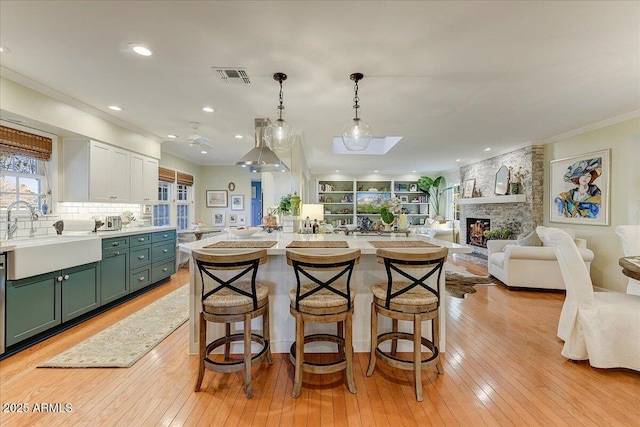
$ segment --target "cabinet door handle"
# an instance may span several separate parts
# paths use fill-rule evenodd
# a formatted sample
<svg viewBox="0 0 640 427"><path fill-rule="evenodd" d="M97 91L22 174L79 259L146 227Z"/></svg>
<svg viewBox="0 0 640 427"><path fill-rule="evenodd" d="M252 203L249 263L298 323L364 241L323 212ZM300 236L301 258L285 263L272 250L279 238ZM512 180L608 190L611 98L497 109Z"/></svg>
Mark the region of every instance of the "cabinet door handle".
<svg viewBox="0 0 640 427"><path fill-rule="evenodd" d="M143 277L139 277L138 280L140 281L144 281L145 279L144 275Z"/></svg>
<svg viewBox="0 0 640 427"><path fill-rule="evenodd" d="M64 275L63 278L64 280L68 280L69 279L69 275Z"/></svg>
<svg viewBox="0 0 640 427"><path fill-rule="evenodd" d="M168 251L168 249L164 249L163 252L163 253L167 253Z"/></svg>
<svg viewBox="0 0 640 427"><path fill-rule="evenodd" d="M55 279L59 282L62 282L63 281L63 277L62 276L59 276Z"/></svg>
<svg viewBox="0 0 640 427"><path fill-rule="evenodd" d="M143 255L142 255L138 256L139 261L140 260L142 260L146 257Z"/></svg>
<svg viewBox="0 0 640 427"><path fill-rule="evenodd" d="M121 242L112 242L112 246L115 246L113 247L118 246L119 246L119 243Z"/></svg>
<svg viewBox="0 0 640 427"><path fill-rule="evenodd" d="M164 234L163 237L166 238L168 237L168 234Z"/></svg>
<svg viewBox="0 0 640 427"><path fill-rule="evenodd" d="M119 256L120 254L120 252L118 251L114 251L114 256Z"/></svg>
<svg viewBox="0 0 640 427"><path fill-rule="evenodd" d="M142 242L146 239L142 238L138 238L139 243L140 242Z"/></svg>
<svg viewBox="0 0 640 427"><path fill-rule="evenodd" d="M163 267L163 272L165 272L169 269L165 267L164 269Z"/></svg>

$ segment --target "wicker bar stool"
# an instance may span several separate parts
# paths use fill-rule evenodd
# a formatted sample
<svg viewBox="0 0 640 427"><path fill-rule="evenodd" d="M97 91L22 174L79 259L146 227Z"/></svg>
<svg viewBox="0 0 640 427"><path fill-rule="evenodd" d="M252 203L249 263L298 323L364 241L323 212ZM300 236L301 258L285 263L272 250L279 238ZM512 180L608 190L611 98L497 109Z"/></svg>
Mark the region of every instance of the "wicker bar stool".
<svg viewBox="0 0 640 427"><path fill-rule="evenodd" d="M377 357L391 366L401 369L414 371L416 396L418 401L423 401L422 384L422 371L435 365L439 375L444 373L439 353L439 309L441 297L438 286L444 263L448 253L448 248L432 249L404 249L400 250L388 249L377 249L377 262L384 263L388 278L387 282L378 283L373 286L373 300L371 308L371 346L370 359L367 376L373 375ZM399 339L413 341L413 360L405 360L397 357L397 343ZM378 334L378 313L392 319L392 332ZM398 320L413 322L413 333L398 332ZM431 340L422 336L422 324L423 320L431 320ZM390 353L380 350L380 344L388 340L392 340ZM422 359L422 345L431 350L428 358ZM437 274L435 286L431 286L425 281Z"/></svg>
<svg viewBox="0 0 640 427"><path fill-rule="evenodd" d="M195 250L192 254L198 269L202 283L202 310L199 316L199 372L194 391L199 391L204 377L205 368L215 372L227 373L244 370L244 386L247 399L252 397L251 369L266 357L269 364L273 363L270 349L269 322L269 290L266 282L255 281L259 265L267 262L267 251L262 250ZM225 335L207 344L206 339L207 322L220 323L225 324ZM229 358L231 342L243 342L244 356L241 360ZM262 336L251 332L251 319L261 316L263 320ZM209 358L209 354L224 344L224 358L221 362ZM243 332L231 334L231 323L243 321ZM259 343L261 347L256 354L252 354L251 341Z"/></svg>
<svg viewBox="0 0 640 427"><path fill-rule="evenodd" d="M350 249L340 250L308 249L306 250L287 250L286 255L288 265L293 266L297 283L296 288L290 290L290 313L296 318L296 339L290 349L290 359L295 367L295 376L292 397L297 398L300 394L302 383L302 371L318 374L328 374L344 370L348 389L352 393L357 393L353 373L352 319L355 294L351 288L351 278L354 266L359 263L361 251ZM338 345L338 359L332 362L322 363L312 363L305 360L304 345L311 342L332 342ZM337 323L337 334L320 334L304 335L304 326L306 322L321 323Z"/></svg>

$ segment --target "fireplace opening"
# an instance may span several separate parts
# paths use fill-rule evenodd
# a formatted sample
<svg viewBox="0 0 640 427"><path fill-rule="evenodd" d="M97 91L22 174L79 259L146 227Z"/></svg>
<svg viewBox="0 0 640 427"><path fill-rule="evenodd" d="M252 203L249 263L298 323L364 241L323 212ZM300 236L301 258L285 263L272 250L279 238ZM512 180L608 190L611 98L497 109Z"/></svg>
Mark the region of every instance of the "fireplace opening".
<svg viewBox="0 0 640 427"><path fill-rule="evenodd" d="M474 218L467 218L466 221L467 236L466 243L475 246L486 248L487 246L486 244L487 240L484 235L484 231L490 230L490 225L491 223L490 219Z"/></svg>

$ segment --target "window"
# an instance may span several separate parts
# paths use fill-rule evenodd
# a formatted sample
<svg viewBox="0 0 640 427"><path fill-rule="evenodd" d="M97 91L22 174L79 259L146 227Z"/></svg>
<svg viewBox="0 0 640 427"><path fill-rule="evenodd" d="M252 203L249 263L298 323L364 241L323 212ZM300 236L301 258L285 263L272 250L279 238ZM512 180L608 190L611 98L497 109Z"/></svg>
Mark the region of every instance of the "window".
<svg viewBox="0 0 640 427"><path fill-rule="evenodd" d="M192 186L163 181L159 181L158 188L158 204L154 205L153 209L154 217L154 226L167 226L172 224L172 217L175 217L175 222L179 230L185 230L189 228L191 223L191 211L190 207L192 198ZM175 192L175 200L170 196Z"/></svg>
<svg viewBox="0 0 640 427"><path fill-rule="evenodd" d="M171 201L170 196L170 188L172 184L168 183L169 182L160 181L158 187L158 204L154 205L153 209L154 217L154 226L166 226L170 225L171 221L170 214Z"/></svg>
<svg viewBox="0 0 640 427"><path fill-rule="evenodd" d="M191 191L191 187L186 185L177 184L177 197L176 201L177 207L177 226L179 230L185 230L189 228L190 222L190 218L189 211L191 198L190 195Z"/></svg>
<svg viewBox="0 0 640 427"><path fill-rule="evenodd" d="M45 162L39 160L34 157L26 155L0 153L0 209L6 209L13 202L19 199L27 202L39 208L41 207L43 188L43 182L45 182ZM24 208L22 205L17 208Z"/></svg>

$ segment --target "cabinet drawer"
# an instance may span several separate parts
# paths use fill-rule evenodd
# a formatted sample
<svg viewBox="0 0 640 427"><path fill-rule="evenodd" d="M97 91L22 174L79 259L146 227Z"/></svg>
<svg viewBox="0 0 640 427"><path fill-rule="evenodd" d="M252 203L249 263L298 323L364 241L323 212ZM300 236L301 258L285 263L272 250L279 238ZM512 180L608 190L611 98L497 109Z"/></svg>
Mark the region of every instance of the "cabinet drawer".
<svg viewBox="0 0 640 427"><path fill-rule="evenodd" d="M129 236L120 237L105 239L102 240L102 247L103 251L110 249L117 248L128 248L129 244Z"/></svg>
<svg viewBox="0 0 640 427"><path fill-rule="evenodd" d="M175 241L176 235L176 231L174 230L166 230L168 231L154 232L152 235L152 243L167 241L172 240L170 241Z"/></svg>
<svg viewBox="0 0 640 427"><path fill-rule="evenodd" d="M166 243L157 243L152 245L152 260L154 263L168 258L175 257L176 244L175 241L170 241Z"/></svg>
<svg viewBox="0 0 640 427"><path fill-rule="evenodd" d="M135 246L130 249L130 269L134 269L148 265L151 261L151 245L146 245L148 246L138 247Z"/></svg>
<svg viewBox="0 0 640 427"><path fill-rule="evenodd" d="M130 292L132 292L142 288L150 284L151 282L151 266L149 266L137 269L130 272L129 282L130 284Z"/></svg>
<svg viewBox="0 0 640 427"><path fill-rule="evenodd" d="M152 243L151 242L151 234L141 234L139 235L128 236L130 241L129 243L131 247L143 245Z"/></svg>
<svg viewBox="0 0 640 427"><path fill-rule="evenodd" d="M170 260L164 261L160 263L154 263L152 267L152 274L151 279L153 283L154 283L175 273L176 269L176 263L175 258L171 258Z"/></svg>

